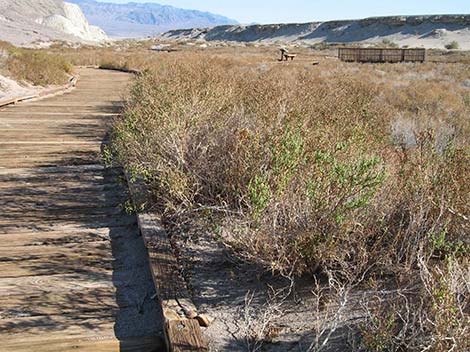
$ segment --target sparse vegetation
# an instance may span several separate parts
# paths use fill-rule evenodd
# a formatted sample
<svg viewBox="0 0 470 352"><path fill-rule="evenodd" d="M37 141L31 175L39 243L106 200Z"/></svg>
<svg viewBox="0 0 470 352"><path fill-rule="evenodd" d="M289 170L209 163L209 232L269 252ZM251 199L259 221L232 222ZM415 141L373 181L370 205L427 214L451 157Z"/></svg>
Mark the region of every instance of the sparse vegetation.
<svg viewBox="0 0 470 352"><path fill-rule="evenodd" d="M382 44L382 46L389 48L399 48L399 45L396 43L388 39L384 39L381 44Z"/></svg>
<svg viewBox="0 0 470 352"><path fill-rule="evenodd" d="M311 46L313 50L325 50L330 49L330 48L335 46L335 44L331 44L326 42L318 42L320 43L316 43Z"/></svg>
<svg viewBox="0 0 470 352"><path fill-rule="evenodd" d="M449 50L455 50L460 48L460 46L458 42L456 41L452 41L452 42L446 45L445 48Z"/></svg>
<svg viewBox="0 0 470 352"><path fill-rule="evenodd" d="M69 74L72 72L72 65L61 56L53 55L41 50L24 49L6 45L7 58L5 66L7 71L13 78L31 83L44 86L54 84L62 84L66 82Z"/></svg>
<svg viewBox="0 0 470 352"><path fill-rule="evenodd" d="M108 61L110 62L102 62L99 66L99 68L104 69L110 69L121 70L125 71L129 70L129 65L127 61L117 63L112 61Z"/></svg>
<svg viewBox="0 0 470 352"><path fill-rule="evenodd" d="M223 242L232 250L233 255L284 275L322 272L337 281L356 287L373 282L375 288L393 285L401 293L395 306L392 301L376 305L364 330L362 345L370 350L420 350L425 347L432 351L464 350L469 305L468 268L468 175L470 162L467 93L433 75L438 72L459 81L467 69L462 66L436 70L436 65L366 65L330 64L321 72L306 69L303 65L262 65L253 58L208 57L197 53L180 53L140 67L148 69L135 81L124 116L115 124L113 148L128 168L145 179L167 218L178 221L196 218L207 222L207 230L217 225ZM374 66L386 71L386 79L373 75ZM417 75L415 80L406 77L411 69ZM442 324L447 318L456 323Z"/></svg>
<svg viewBox="0 0 470 352"><path fill-rule="evenodd" d="M366 318L352 328L357 332L356 348L369 351L466 351L470 309L469 228L469 193L467 176L470 172L470 128L467 117L470 111L468 87L463 83L468 77L468 55L462 52L431 52L436 58L457 63L393 64L364 65L325 59L333 53L328 47L312 54L312 48L294 48L299 60L285 64L276 63L277 51L267 47L205 48L181 46L174 53L156 53L148 51L143 43L134 45L124 42L121 47L68 49L55 47L40 52L4 46L10 70L38 84L45 84L43 74L52 80L69 71L68 62L118 69L139 69L144 73L135 79L124 114L114 124L112 149L105 149L103 157L110 164L116 155L132 175L145 180L167 223L197 224L195 228L214 233L213 240L222 242L234 258L298 282L306 276L326 277L327 287L317 281L311 290L317 302L311 308L319 316L322 312L329 320L315 322L314 339L306 350L320 351L328 344L356 291L373 292L364 297L361 307ZM257 318L252 295L248 295L243 318L246 326L245 346L257 351L279 333L273 321L279 318L289 294L276 295L274 291L262 313ZM321 302L326 299L337 304L337 311L325 312ZM130 213L144 210L127 201L122 206ZM36 72L22 71L22 64L36 68ZM311 66L313 59L321 61L319 66Z"/></svg>

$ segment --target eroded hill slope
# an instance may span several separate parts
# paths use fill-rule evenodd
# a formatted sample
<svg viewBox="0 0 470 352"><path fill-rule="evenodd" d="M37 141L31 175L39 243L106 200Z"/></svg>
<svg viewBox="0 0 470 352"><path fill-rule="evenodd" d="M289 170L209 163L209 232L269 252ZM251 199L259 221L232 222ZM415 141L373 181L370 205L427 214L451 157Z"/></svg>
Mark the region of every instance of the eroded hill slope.
<svg viewBox="0 0 470 352"><path fill-rule="evenodd" d="M299 24L278 24L245 26L239 25L231 25L206 28L175 30L164 33L160 38L165 39L195 39L243 42L286 43L312 44L324 42L329 43L380 43L385 40L402 46L434 48L442 48L454 41L459 43L460 48L470 50L470 15L437 15L435 16L403 16L370 18L359 20L349 20L322 22L315 22Z"/></svg>
<svg viewBox="0 0 470 352"><path fill-rule="evenodd" d="M98 27L90 25L77 5L58 0L0 0L0 40L4 40L12 43L16 45L27 46L47 42L55 41L82 42L95 43L107 40L107 35Z"/></svg>

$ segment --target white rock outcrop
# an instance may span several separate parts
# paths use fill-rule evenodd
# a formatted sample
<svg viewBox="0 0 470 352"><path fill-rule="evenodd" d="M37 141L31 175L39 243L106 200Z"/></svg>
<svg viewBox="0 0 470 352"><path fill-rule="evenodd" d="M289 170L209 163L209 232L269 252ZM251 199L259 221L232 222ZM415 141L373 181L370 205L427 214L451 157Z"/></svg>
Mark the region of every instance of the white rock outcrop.
<svg viewBox="0 0 470 352"><path fill-rule="evenodd" d="M31 46L35 47L43 45L43 43L52 43L55 41L64 41L70 43L82 43L97 44L108 40L106 33L97 27L91 26L85 17L79 6L59 0L0 0L0 40L8 41L19 46Z"/></svg>
<svg viewBox="0 0 470 352"><path fill-rule="evenodd" d="M75 4L65 2L63 5L64 14L55 14L44 17L38 18L36 22L55 30L63 32L67 34L75 36L87 41L100 42L107 40L108 38L105 32L98 27L90 25L86 19L79 6Z"/></svg>

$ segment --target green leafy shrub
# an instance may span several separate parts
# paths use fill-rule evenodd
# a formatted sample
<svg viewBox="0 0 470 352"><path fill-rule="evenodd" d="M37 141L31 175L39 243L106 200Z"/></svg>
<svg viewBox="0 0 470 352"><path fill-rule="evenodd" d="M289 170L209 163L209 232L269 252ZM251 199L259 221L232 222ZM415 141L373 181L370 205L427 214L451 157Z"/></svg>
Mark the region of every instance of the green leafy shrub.
<svg viewBox="0 0 470 352"><path fill-rule="evenodd" d="M452 41L452 42L446 45L445 46L446 49L451 50L455 50L460 48L460 46L458 42L456 41Z"/></svg>

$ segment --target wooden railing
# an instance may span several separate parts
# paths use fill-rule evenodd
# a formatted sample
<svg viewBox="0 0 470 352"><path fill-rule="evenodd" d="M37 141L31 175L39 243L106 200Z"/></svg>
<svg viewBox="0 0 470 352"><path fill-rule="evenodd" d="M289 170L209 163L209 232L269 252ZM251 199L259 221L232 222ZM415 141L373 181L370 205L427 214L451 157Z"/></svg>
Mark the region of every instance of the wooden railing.
<svg viewBox="0 0 470 352"><path fill-rule="evenodd" d="M404 49L382 48L338 48L338 56L340 60L348 62L424 62L426 59L426 49Z"/></svg>

